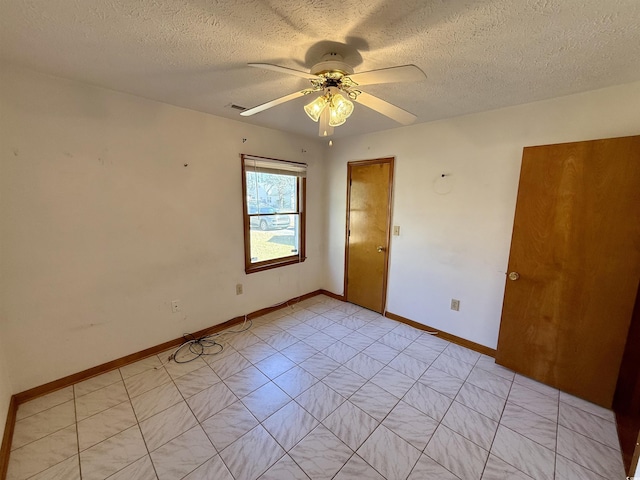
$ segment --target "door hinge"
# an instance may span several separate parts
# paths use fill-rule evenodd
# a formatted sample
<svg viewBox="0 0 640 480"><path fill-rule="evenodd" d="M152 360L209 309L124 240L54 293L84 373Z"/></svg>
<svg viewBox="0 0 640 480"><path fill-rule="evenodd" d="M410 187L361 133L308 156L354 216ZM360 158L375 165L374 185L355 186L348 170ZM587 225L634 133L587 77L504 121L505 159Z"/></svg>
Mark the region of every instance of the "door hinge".
<svg viewBox="0 0 640 480"><path fill-rule="evenodd" d="M350 238L350 228L348 231L348 235Z"/></svg>

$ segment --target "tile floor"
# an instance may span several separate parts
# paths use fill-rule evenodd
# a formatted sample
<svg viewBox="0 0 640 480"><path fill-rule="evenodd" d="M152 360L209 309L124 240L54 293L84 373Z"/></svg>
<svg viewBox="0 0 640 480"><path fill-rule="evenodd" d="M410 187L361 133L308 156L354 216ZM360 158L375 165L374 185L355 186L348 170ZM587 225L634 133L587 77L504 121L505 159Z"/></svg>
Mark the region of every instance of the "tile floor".
<svg viewBox="0 0 640 480"><path fill-rule="evenodd" d="M168 361L168 353L154 356L34 400L19 407L7 479L197 480L379 479L542 479L620 479L624 476L613 413L497 366L493 359L347 303L319 296L256 319L249 331L224 336L224 352L183 364Z"/></svg>

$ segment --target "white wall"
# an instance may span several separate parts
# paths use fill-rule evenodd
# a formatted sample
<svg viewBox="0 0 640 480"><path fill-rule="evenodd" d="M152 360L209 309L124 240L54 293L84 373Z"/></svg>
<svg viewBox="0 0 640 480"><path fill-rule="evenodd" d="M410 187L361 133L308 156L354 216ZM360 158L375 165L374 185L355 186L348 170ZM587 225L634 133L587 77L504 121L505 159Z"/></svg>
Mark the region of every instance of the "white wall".
<svg viewBox="0 0 640 480"><path fill-rule="evenodd" d="M6 65L2 69L0 100L0 222L1 320L5 335L10 339L6 354L15 393L143 349L229 319L320 288L325 264L323 244L323 146L298 136L228 120L58 78L37 74ZM240 152L308 163L308 203L307 260L304 264L244 275ZM183 303L181 314L171 314L170 302L177 298ZM244 283L244 296L235 296L235 283Z"/></svg>
<svg viewBox="0 0 640 480"><path fill-rule="evenodd" d="M343 291L346 193L346 165L348 161L396 156L395 172L393 224L401 226L401 236L392 237L387 308L391 312L492 348L496 348L523 146L547 144L640 134L640 82L540 102L352 138L336 140L331 150L327 184L328 192L328 259L325 288L336 293ZM451 298L462 300L460 312L450 311Z"/></svg>
<svg viewBox="0 0 640 480"><path fill-rule="evenodd" d="M496 344L521 157L522 146L640 134L640 82L547 101L336 141L325 160L323 145L307 139L3 65L0 86L0 329L7 339L4 351L10 382L0 373L0 406L13 394L251 311L320 288L342 293L347 161L394 155L396 159L393 223L401 226L401 236L392 238L387 310L494 348ZM240 168L239 152L309 163L307 263L245 276L243 269ZM181 299L183 314L170 314L170 300ZM449 311L451 297L461 299L461 312ZM235 283L244 283L245 295L235 297Z"/></svg>

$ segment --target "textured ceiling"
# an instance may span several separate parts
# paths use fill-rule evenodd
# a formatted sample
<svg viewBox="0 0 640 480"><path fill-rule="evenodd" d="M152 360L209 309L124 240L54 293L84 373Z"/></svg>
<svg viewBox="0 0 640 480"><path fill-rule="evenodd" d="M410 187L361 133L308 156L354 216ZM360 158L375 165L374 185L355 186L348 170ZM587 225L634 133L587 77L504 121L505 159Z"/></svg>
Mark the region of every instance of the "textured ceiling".
<svg viewBox="0 0 640 480"><path fill-rule="evenodd" d="M306 0L1 0L0 5L0 58L32 69L216 115L311 136L317 135L317 125L307 118L301 107L309 101L301 98L245 119L230 104L250 107L309 86L305 79L247 67L247 62L267 62L307 71L325 53L336 50L357 72L405 64L416 64L428 77L420 83L370 86L362 89L416 114L420 123L640 80L640 1L636 0ZM335 138L396 127L400 125L358 104L348 123L335 129Z"/></svg>

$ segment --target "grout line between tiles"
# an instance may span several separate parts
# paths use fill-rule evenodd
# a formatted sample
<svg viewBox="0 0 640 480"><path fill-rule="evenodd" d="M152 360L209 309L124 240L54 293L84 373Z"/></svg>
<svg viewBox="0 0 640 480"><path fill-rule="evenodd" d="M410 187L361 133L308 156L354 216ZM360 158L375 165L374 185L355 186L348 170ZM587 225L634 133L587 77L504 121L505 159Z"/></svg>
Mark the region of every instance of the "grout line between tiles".
<svg viewBox="0 0 640 480"><path fill-rule="evenodd" d="M451 472L453 476L459 477L456 475L443 465L439 463L436 459L434 459L427 454L424 453L429 445L433 439L437 430L441 425L446 428L450 428L445 425L442 422L453 404L456 400L457 396L457 393L455 397L454 397L439 421L434 432L429 440L422 451L422 453L426 455L432 460L442 467L446 470ZM447 347L445 347L439 355L433 361L429 366L429 369L437 359L438 358L442 355L443 355ZM460 388L465 384L470 374L473 369L472 368L463 381L462 385ZM466 438L465 436L458 433L451 429L451 431L470 441L476 446L475 442L471 441L471 440ZM490 449L489 451L489 455L487 456L487 460L485 460L485 464L483 467L483 472L484 474L484 469L488 460L488 456L490 455ZM479 357L473 365L474 366L476 364L480 357ZM445 372L443 373L445 373L451 376L453 376ZM474 411L476 410L469 408L471 407L467 407ZM481 413L479 412L475 412L479 414ZM427 388L431 388L429 387L427 386ZM436 368L437 370L437 367L433 367ZM435 391L438 393L440 392ZM458 392L459 394L459 389Z"/></svg>
<svg viewBox="0 0 640 480"><path fill-rule="evenodd" d="M125 383L124 382L124 378L120 369L118 369L119 372L124 385L125 385L125 389L129 403L134 414L134 418L136 419L136 426L137 426L145 446L146 451L155 473L157 479L159 477L155 465L151 459L150 452L148 447L147 442L142 432L139 421L138 416L133 406L133 402ZM138 459L133 462L119 470L120 471L127 467L136 461L138 461L141 459ZM114 475L114 474L118 472L113 472L110 476Z"/></svg>
<svg viewBox="0 0 640 480"><path fill-rule="evenodd" d="M545 449L551 451L549 448L519 433L506 426L502 425L504 428L531 441L535 443ZM504 459L500 457L497 457L514 468L528 476L530 476L529 474L521 470L521 469L514 465L510 463L505 459ZM557 456L557 451L552 451L552 452L554 456L554 473L553 477L555 478L555 467Z"/></svg>
<svg viewBox="0 0 640 480"><path fill-rule="evenodd" d="M489 448L489 455L488 455L484 465L481 477L481 479L485 471L488 464L489 458L492 454L492 450L495 439L498 431L501 425L502 417L504 414L510 393L514 383L513 379L512 379L509 387L509 391L505 400L500 416L500 420L499 420L490 445ZM516 469L520 472L522 470ZM506 460L505 463L509 463ZM513 467L516 468L518 467ZM524 473L526 472L521 472Z"/></svg>
<svg viewBox="0 0 640 480"><path fill-rule="evenodd" d="M80 455L80 449L79 428L79 424L78 420L76 403L75 388L75 384L72 387L73 394L73 398L74 416L75 422L76 438L77 446L78 464L80 479L82 479L82 467Z"/></svg>

